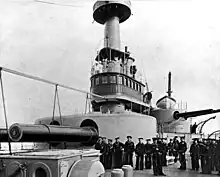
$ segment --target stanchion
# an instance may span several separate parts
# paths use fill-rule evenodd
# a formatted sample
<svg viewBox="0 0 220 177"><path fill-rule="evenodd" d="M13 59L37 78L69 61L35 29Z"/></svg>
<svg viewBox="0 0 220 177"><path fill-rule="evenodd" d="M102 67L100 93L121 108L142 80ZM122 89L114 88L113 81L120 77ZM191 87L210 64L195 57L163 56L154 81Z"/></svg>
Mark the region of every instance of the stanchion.
<svg viewBox="0 0 220 177"><path fill-rule="evenodd" d="M124 177L133 177L133 168L129 165L123 165L122 169L124 173Z"/></svg>
<svg viewBox="0 0 220 177"><path fill-rule="evenodd" d="M111 177L124 177L124 173L122 169L113 169L111 172Z"/></svg>

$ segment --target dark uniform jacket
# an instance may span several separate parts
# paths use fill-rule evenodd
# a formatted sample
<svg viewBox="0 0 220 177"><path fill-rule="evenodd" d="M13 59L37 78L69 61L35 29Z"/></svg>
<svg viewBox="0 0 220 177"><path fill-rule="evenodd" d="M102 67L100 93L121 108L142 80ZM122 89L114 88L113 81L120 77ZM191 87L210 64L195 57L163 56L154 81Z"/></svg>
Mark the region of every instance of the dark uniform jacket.
<svg viewBox="0 0 220 177"><path fill-rule="evenodd" d="M215 151L215 155L219 157L220 155L220 141L219 141L216 146Z"/></svg>
<svg viewBox="0 0 220 177"><path fill-rule="evenodd" d="M168 145L168 149L172 151L174 148L174 143L173 142L169 142Z"/></svg>
<svg viewBox="0 0 220 177"><path fill-rule="evenodd" d="M135 153L138 155L144 155L145 151L145 145L142 143L138 143L136 146Z"/></svg>
<svg viewBox="0 0 220 177"><path fill-rule="evenodd" d="M174 149L176 152L179 148L179 141L178 140L174 140L173 143Z"/></svg>
<svg viewBox="0 0 220 177"><path fill-rule="evenodd" d="M107 154L108 150L108 144L106 143L102 143L101 147L102 145L102 147L100 151L100 153L105 154Z"/></svg>
<svg viewBox="0 0 220 177"><path fill-rule="evenodd" d="M95 149L98 150L100 150L101 151L103 147L102 144L103 143L96 143L95 145Z"/></svg>
<svg viewBox="0 0 220 177"><path fill-rule="evenodd" d="M133 153L135 149L135 147L134 142L130 141L126 141L124 147L124 152L131 153Z"/></svg>
<svg viewBox="0 0 220 177"><path fill-rule="evenodd" d="M152 153L152 144L145 144L145 152L148 156L149 155Z"/></svg>
<svg viewBox="0 0 220 177"><path fill-rule="evenodd" d="M184 142L180 142L179 145L178 152L181 153L185 153L187 149L187 145L186 142L182 141Z"/></svg>
<svg viewBox="0 0 220 177"><path fill-rule="evenodd" d="M107 150L107 151L109 155L113 153L113 144L108 143Z"/></svg>
<svg viewBox="0 0 220 177"><path fill-rule="evenodd" d="M193 143L190 147L190 151L189 151L191 156L199 156L200 150L199 144L197 144Z"/></svg>
<svg viewBox="0 0 220 177"><path fill-rule="evenodd" d="M200 156L203 156L208 154L208 152L207 145L204 143L199 143L199 150Z"/></svg>
<svg viewBox="0 0 220 177"><path fill-rule="evenodd" d="M124 149L124 144L120 142L116 142L113 144L113 148L114 152L122 152L123 147Z"/></svg>

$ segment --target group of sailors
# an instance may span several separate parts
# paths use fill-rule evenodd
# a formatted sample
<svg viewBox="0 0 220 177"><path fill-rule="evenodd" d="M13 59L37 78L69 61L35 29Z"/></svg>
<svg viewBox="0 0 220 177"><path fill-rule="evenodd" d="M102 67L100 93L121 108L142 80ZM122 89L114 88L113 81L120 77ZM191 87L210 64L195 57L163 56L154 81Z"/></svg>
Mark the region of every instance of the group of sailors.
<svg viewBox="0 0 220 177"><path fill-rule="evenodd" d="M153 165L153 172L155 176L161 175L165 176L162 169L163 166L167 166L167 156L175 158L174 159L175 164L179 159L180 165L179 170L186 170L186 158L187 144L185 141L185 137L181 137L179 142L177 135L172 139L170 139L169 143L166 143L166 138L152 138L153 142L154 143L150 143L151 139L147 139L145 144L142 137L138 138L138 142L135 146L131 136L127 136L127 141L124 143L121 142L119 137L115 137L115 142L113 143L112 139L108 139L105 137L100 137L95 145L95 149L100 150L101 155L100 160L105 168L105 169L120 168L124 165L129 165L134 166L133 161L133 154L135 154L136 158L135 170L151 169ZM189 153L190 151L192 170L199 171L199 158L201 161L201 173L210 174L214 170L218 171L220 176L220 141L216 141L208 139L203 139L201 142L197 139L193 139L193 142L190 146Z"/></svg>
<svg viewBox="0 0 220 177"><path fill-rule="evenodd" d="M218 171L218 175L220 175L220 140L210 139L204 139L200 140L196 138L195 138L191 146L189 151L190 153L192 166L192 170L194 170L198 171L199 169L199 160L200 158L201 169L202 173L207 174L211 174L213 170L214 171Z"/></svg>
<svg viewBox="0 0 220 177"><path fill-rule="evenodd" d="M105 168L105 169L120 168L124 165L131 165L133 168L133 154L137 155L136 156L136 161L135 170L143 170L145 166L146 169L151 169L151 168L153 164L153 171L155 176L160 175L167 176L163 173L162 168L162 166L166 166L167 165L166 156L166 146L164 142L159 138L152 138L153 140L153 144L149 143L151 139L146 139L146 143L144 145L143 138L138 138L139 142L135 145L133 141L131 136L127 136L127 141L124 143L120 142L119 137L115 137L115 142L113 144L112 139L108 139L108 141L106 137L100 137L95 145L95 149L100 150L101 156L100 155L100 160Z"/></svg>
<svg viewBox="0 0 220 177"><path fill-rule="evenodd" d="M120 59L116 59L112 61L106 60L108 59L103 59L103 61L96 62L93 66L91 70L91 73L92 75L105 72L118 72L118 73L122 72L122 64Z"/></svg>

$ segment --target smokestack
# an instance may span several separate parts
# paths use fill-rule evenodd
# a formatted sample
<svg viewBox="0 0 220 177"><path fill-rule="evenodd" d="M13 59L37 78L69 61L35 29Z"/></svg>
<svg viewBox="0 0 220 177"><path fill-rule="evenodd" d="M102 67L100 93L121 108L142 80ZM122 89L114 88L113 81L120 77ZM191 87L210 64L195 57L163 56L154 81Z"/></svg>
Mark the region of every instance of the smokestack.
<svg viewBox="0 0 220 177"><path fill-rule="evenodd" d="M171 72L169 72L168 77L168 91L167 92L169 97L171 97L171 92L172 94L171 87Z"/></svg>

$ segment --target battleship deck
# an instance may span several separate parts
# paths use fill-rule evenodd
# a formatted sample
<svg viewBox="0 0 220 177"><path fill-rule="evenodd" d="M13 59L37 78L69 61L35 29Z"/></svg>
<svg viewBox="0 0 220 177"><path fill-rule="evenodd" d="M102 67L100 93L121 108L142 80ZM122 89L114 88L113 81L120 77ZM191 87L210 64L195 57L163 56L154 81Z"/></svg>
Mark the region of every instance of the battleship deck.
<svg viewBox="0 0 220 177"><path fill-rule="evenodd" d="M166 174L167 177L211 177L209 176L215 177L220 176L216 174L218 173L217 171L213 171L212 174L201 174L201 169L200 167L200 171L195 171L191 170L191 160L189 155L186 156L187 160L187 169L186 171L178 169L180 165L180 163L178 162L171 165L166 166L168 167L163 167L163 171L165 175ZM150 177L155 175L153 175L153 171L152 169L150 170L134 170L134 174L133 177ZM107 170L104 177L111 177L111 171ZM201 165L199 166L201 167Z"/></svg>
<svg viewBox="0 0 220 177"><path fill-rule="evenodd" d="M198 172L187 169L186 171L182 171L177 168L180 166L175 164L167 167L165 167L163 169L164 174L165 173L167 177L207 177L211 176L213 177L218 176L216 171L211 174L201 174L201 171ZM134 173L133 177L148 177L154 176L153 174L153 170L146 170L140 171L142 170L135 170ZM107 171L104 177L111 177L111 172L109 171Z"/></svg>

